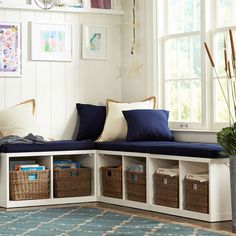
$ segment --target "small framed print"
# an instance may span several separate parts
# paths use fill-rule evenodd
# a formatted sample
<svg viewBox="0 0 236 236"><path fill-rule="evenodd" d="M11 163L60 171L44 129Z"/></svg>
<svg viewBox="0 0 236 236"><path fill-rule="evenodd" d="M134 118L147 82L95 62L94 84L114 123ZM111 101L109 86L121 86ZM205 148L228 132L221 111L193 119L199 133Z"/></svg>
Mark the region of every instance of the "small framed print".
<svg viewBox="0 0 236 236"><path fill-rule="evenodd" d="M0 77L20 77L22 73L21 68L21 25L20 23L0 22Z"/></svg>
<svg viewBox="0 0 236 236"><path fill-rule="evenodd" d="M31 60L50 61L72 61L72 25L65 25L49 24L31 23Z"/></svg>
<svg viewBox="0 0 236 236"><path fill-rule="evenodd" d="M90 0L90 2L91 8L106 9L114 9L114 0Z"/></svg>
<svg viewBox="0 0 236 236"><path fill-rule="evenodd" d="M107 60L108 58L108 43L109 39L108 34L109 36L109 31L107 26L86 25L83 25L83 29L82 48L82 58L84 59L99 60Z"/></svg>

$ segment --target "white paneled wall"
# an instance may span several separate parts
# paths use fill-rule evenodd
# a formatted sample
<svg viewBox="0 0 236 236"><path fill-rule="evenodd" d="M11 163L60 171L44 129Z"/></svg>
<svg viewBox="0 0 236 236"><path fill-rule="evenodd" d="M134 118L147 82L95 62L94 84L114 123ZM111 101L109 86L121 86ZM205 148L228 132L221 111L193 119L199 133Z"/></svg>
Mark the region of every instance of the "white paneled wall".
<svg viewBox="0 0 236 236"><path fill-rule="evenodd" d="M0 78L0 109L4 109L19 103L27 99L35 98L37 103L36 112L37 119L42 128L47 132L49 136L55 139L71 139L74 133L77 119L77 114L75 106L77 102L100 104L104 104L106 98L121 99L121 80L117 78L119 74L117 67L121 67L121 16L114 15L75 13L51 12L20 10L0 9L0 21L15 22L22 22L22 78ZM30 47L31 43L30 36L30 22L60 24L73 24L73 58L72 62L61 62L31 61L30 56ZM86 24L105 25L109 26L109 60L105 61L93 60L81 60L81 25Z"/></svg>
<svg viewBox="0 0 236 236"><path fill-rule="evenodd" d="M147 53L147 33L149 25L146 24L147 16L152 12L146 12L147 4L148 0L140 0L136 1L136 46L133 54L131 54L131 50L133 39L133 32L132 28L133 18L132 20L133 12L133 0L122 0L122 7L126 14L122 18L122 69L122 99L126 101L137 101L145 98L152 95L147 93L147 70L148 66ZM139 66L141 69L136 70Z"/></svg>

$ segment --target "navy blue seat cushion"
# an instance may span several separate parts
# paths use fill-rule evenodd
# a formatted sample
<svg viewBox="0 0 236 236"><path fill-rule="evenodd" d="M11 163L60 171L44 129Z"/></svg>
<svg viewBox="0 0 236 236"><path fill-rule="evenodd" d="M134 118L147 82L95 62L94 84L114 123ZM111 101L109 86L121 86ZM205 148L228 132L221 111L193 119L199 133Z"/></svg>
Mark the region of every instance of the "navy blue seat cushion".
<svg viewBox="0 0 236 236"><path fill-rule="evenodd" d="M79 116L79 129L76 140L94 140L98 139L103 129L106 117L106 107L104 106L99 106L87 104L83 104L79 103L76 105Z"/></svg>
<svg viewBox="0 0 236 236"><path fill-rule="evenodd" d="M168 124L169 112L165 110L151 110L146 109L142 110L135 110L123 111L123 114L127 122L128 129L127 134L126 141L173 141L174 139L173 135L168 126Z"/></svg>
<svg viewBox="0 0 236 236"><path fill-rule="evenodd" d="M96 149L101 150L121 151L134 152L138 152L156 154L170 155L183 156L197 157L210 158L216 158L223 157L220 152L222 151L222 147L217 144L200 143L182 142L170 141L172 142L164 141L134 141L130 142L120 141L113 142L96 142Z"/></svg>
<svg viewBox="0 0 236 236"><path fill-rule="evenodd" d="M102 150L121 151L132 152L148 153L155 154L172 155L181 156L202 157L209 158L216 158L223 157L220 152L222 151L222 147L217 144L198 143L182 142L176 142L154 141L137 141L127 142L123 141L109 142L98 142L96 143L92 141L79 141L63 140L61 141L53 141L42 144L5 144L0 146L0 152L5 153L30 152L58 151L83 150L91 150L95 149Z"/></svg>
<svg viewBox="0 0 236 236"><path fill-rule="evenodd" d="M41 144L4 144L0 146L0 152L4 153L8 153L27 152L35 152L54 151L59 151L78 150L88 150L95 149L95 143L91 141L75 141L67 140L63 140L61 141L52 141Z"/></svg>
<svg viewBox="0 0 236 236"><path fill-rule="evenodd" d="M147 151L147 147L149 142L141 141L132 142L118 141L114 141L110 142L96 142L96 149L101 150L121 151L134 152L139 152L146 153Z"/></svg>
<svg viewBox="0 0 236 236"><path fill-rule="evenodd" d="M181 142L148 142L147 151L148 153L155 154L173 155L180 156L200 157L211 158L216 158L223 157L222 153L221 155L222 148L221 146L217 144L201 143Z"/></svg>

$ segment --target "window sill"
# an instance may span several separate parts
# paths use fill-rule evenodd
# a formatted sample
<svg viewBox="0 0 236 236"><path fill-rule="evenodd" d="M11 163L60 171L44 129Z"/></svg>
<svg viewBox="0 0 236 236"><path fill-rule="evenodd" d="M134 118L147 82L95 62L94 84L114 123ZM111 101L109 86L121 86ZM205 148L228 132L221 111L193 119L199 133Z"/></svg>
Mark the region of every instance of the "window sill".
<svg viewBox="0 0 236 236"><path fill-rule="evenodd" d="M179 132L194 133L201 133L205 134L203 133L215 134L219 131L217 130L203 130L189 129L171 129L170 127L171 131L175 132Z"/></svg>
<svg viewBox="0 0 236 236"><path fill-rule="evenodd" d="M212 143L216 143L217 141L217 135L216 135L218 131L214 130L200 130L182 129L171 129L171 130L174 134L175 139L176 141L191 142L195 142Z"/></svg>

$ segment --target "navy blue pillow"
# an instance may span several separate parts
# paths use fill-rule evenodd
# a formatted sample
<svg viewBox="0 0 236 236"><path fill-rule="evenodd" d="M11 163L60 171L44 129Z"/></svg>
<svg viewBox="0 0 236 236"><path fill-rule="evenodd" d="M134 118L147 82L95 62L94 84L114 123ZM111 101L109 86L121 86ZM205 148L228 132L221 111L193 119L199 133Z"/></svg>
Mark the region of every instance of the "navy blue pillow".
<svg viewBox="0 0 236 236"><path fill-rule="evenodd" d="M96 140L100 135L103 129L106 117L106 107L104 106L99 106L87 104L83 104L79 103L76 105L79 116L79 129L76 140Z"/></svg>
<svg viewBox="0 0 236 236"><path fill-rule="evenodd" d="M123 114L127 122L128 130L127 134L126 141L173 141L174 139L173 135L169 128L168 129L168 124L169 112L165 110L130 110L128 111L123 111Z"/></svg>

